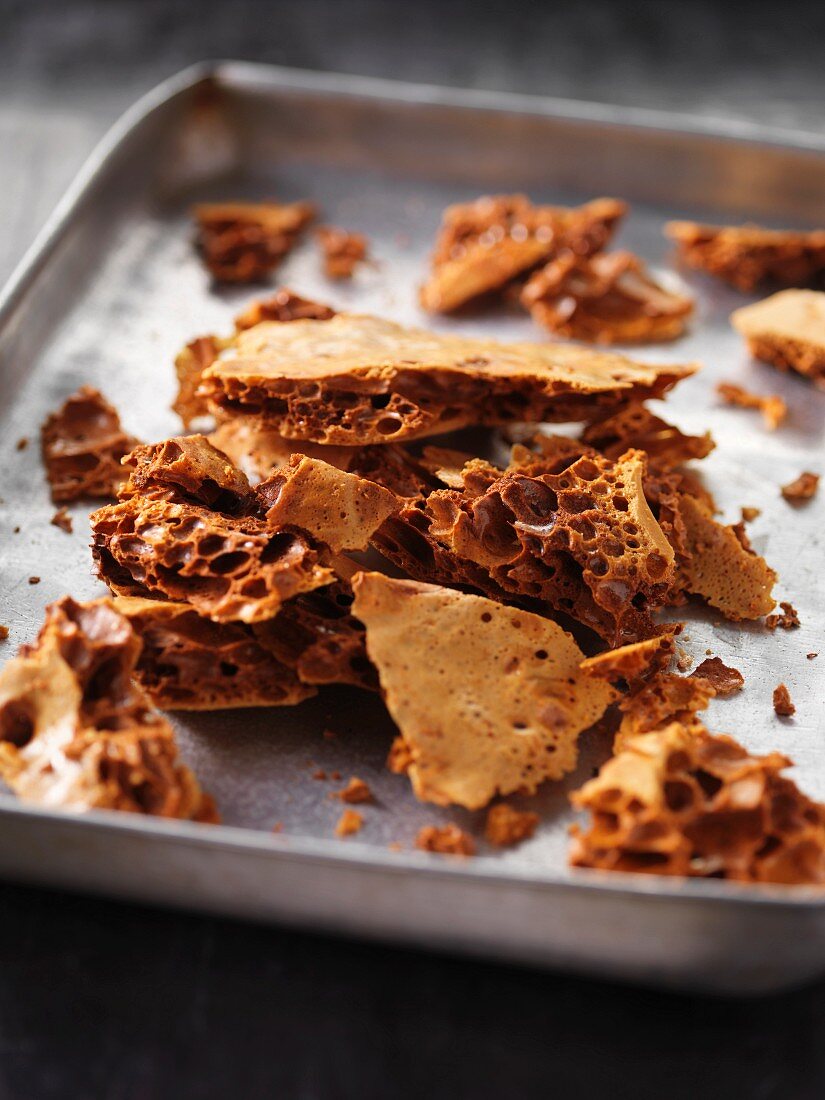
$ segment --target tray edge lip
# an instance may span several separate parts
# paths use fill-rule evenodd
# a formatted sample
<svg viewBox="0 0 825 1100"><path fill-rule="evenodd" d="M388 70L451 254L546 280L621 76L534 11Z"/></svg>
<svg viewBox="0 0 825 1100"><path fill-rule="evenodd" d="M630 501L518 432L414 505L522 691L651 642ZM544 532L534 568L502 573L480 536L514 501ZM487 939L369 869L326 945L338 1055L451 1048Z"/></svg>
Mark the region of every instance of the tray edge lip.
<svg viewBox="0 0 825 1100"><path fill-rule="evenodd" d="M605 104L518 93L458 88L233 60L203 60L172 74L142 95L116 119L90 153L0 291L0 332L72 223L73 214L111 160L150 114L202 85L228 89L264 86L286 92L290 89L404 103L411 106L437 106L533 115L566 121L657 132L685 133L701 138L791 149L801 153L825 153L825 136L746 122L698 119L676 112ZM502 869L495 861L475 858L466 867L417 852L398 853L390 859L366 845L353 844L351 851L335 851L334 841L323 838L290 837L287 843L255 830L218 825L221 848L305 861L318 865L330 863L354 870L416 872L461 880L540 890L570 889L624 897L652 896L661 899L819 912L825 908L825 899L815 887L759 887L695 880L664 882L655 876L627 874L617 883L596 872L550 873L526 867ZM210 833L194 823L158 821L98 810L87 816L30 807L0 793L0 818L58 824L151 837L208 848Z"/></svg>

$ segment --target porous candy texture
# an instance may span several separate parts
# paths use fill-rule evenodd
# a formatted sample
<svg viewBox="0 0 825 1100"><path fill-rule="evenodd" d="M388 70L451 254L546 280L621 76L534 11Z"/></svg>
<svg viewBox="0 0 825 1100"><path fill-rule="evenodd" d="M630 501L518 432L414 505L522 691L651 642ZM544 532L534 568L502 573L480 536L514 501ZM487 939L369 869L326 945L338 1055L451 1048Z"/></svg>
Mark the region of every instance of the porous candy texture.
<svg viewBox="0 0 825 1100"><path fill-rule="evenodd" d="M559 336L595 343L640 343L670 340L680 336L693 309L693 301L688 297L668 291L653 280L639 259L629 252L609 252L586 257L565 253L555 258L531 276L521 293L521 302L530 312L536 322Z"/></svg>
<svg viewBox="0 0 825 1100"><path fill-rule="evenodd" d="M107 598L83 604L66 597L47 608L45 623L35 644L26 647L0 671L0 776L23 801L74 810L109 809L204 821L217 820L212 800L202 793L191 771L178 762L172 727L152 709L143 691L131 681L140 653L140 640Z"/></svg>
<svg viewBox="0 0 825 1100"><path fill-rule="evenodd" d="M129 471L121 465L121 460L132 451L139 441L123 430L118 414L98 390L84 385L46 419L41 430L42 454L53 501L61 502L90 497L114 497L121 483L126 480Z"/></svg>
<svg viewBox="0 0 825 1100"><path fill-rule="evenodd" d="M535 206L524 194L483 196L471 203L452 205L445 210L432 259L432 274L421 290L421 303L428 311L447 313L483 295L502 290L517 276L562 251L584 256L596 252L606 245L627 209L626 204L616 199L598 199L577 208Z"/></svg>
<svg viewBox="0 0 825 1100"><path fill-rule="evenodd" d="M802 793L794 783L780 774L791 762L779 753L756 757L730 737L712 734L697 724L691 729L677 722L627 741L622 751L603 766L598 776L571 797L576 806L591 813L591 824L577 832L570 857L572 865L598 869L790 884L822 884L825 880L825 810Z"/></svg>
<svg viewBox="0 0 825 1100"><path fill-rule="evenodd" d="M589 626L614 646L658 633L647 609L664 602L675 577L675 553L647 504L642 486L645 469L643 453L630 451L616 464L598 456L580 458L557 475L507 474L474 498L453 490L434 491L420 506L404 508L380 530L374 541L376 547L415 576L424 578L428 571L444 582L470 584L493 596L505 594L539 600Z"/></svg>
<svg viewBox="0 0 825 1100"><path fill-rule="evenodd" d="M676 243L680 260L690 267L703 270L722 279L743 291L748 292L763 284L772 284L790 287L803 287L825 276L825 230L801 231L770 230L754 225L736 227L703 225L691 222L670 222L666 227L666 233Z"/></svg>
<svg viewBox="0 0 825 1100"><path fill-rule="evenodd" d="M264 281L294 245L301 231L315 216L314 206L310 202L280 203L235 203L201 204L195 207L193 213L197 228L196 244L205 265L216 282L235 283L254 283Z"/></svg>
<svg viewBox="0 0 825 1100"><path fill-rule="evenodd" d="M690 365L657 366L639 363L617 354L556 344L509 344L405 328L380 318L340 313L328 321L300 320L289 324L263 323L238 334L228 349L203 372L202 389L218 415L250 415L286 437L336 445L380 444L439 433L474 424L497 424L512 421L586 421L621 402L660 395L696 369Z"/></svg>
<svg viewBox="0 0 825 1100"><path fill-rule="evenodd" d="M521 790L531 792L545 780L558 778L575 767L578 735L600 717L615 694L605 682L587 680L578 668L583 655L571 637L549 620L478 597L434 586L392 579L377 573L359 573L354 580L354 615L366 625L368 655L378 669L383 696L410 753L406 769L418 799L444 805L454 803L474 810L487 804L496 795Z"/></svg>

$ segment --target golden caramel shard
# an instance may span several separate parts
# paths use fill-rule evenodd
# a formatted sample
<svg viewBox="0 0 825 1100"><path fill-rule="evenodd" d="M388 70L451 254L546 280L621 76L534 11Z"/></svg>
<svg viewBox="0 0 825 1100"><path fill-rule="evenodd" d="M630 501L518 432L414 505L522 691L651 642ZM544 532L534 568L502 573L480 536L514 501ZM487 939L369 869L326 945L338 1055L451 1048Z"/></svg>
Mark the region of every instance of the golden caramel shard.
<svg viewBox="0 0 825 1100"><path fill-rule="evenodd" d="M703 598L732 621L751 620L765 616L774 609L775 601L771 594L777 575L758 554L744 547L733 528L718 523L704 504L693 496L683 495L680 501L680 513L685 527L687 559L684 565L685 583L688 591Z"/></svg>
<svg viewBox="0 0 825 1100"><path fill-rule="evenodd" d="M476 846L472 837L453 823L442 826L426 826L421 828L416 837L415 846L421 850L441 854L467 857L475 854Z"/></svg>
<svg viewBox="0 0 825 1100"><path fill-rule="evenodd" d="M616 459L628 449L635 448L646 452L651 470L670 470L688 461L705 457L714 449L714 443L708 432L701 436L688 435L652 412L643 404L631 403L586 426L581 436L582 442L591 446L609 458ZM542 443L538 436L533 443Z"/></svg>
<svg viewBox="0 0 825 1100"><path fill-rule="evenodd" d="M257 516L231 516L200 505L149 497L135 496L97 511L90 517L93 531L93 554L99 575L119 595L151 594L191 604L199 613L217 622L241 621L253 624L273 617L288 599L334 581L334 574L320 562L318 550L305 535L295 530L274 532Z"/></svg>
<svg viewBox="0 0 825 1100"><path fill-rule="evenodd" d="M708 681L714 689L716 696L724 698L737 693L744 687L744 678L739 670L733 667L725 665L719 657L711 657L701 662L691 674L691 678L696 677Z"/></svg>
<svg viewBox="0 0 825 1100"><path fill-rule="evenodd" d="M585 680L578 668L583 655L571 637L550 620L474 596L416 582L391 579L376 573L362 573L355 577L353 614L367 626L367 654L377 667L386 704L410 752L409 775L417 798L443 805L454 803L474 810L487 804L495 795L534 789L543 781L560 777L575 767L578 735L600 717L614 695L609 685Z"/></svg>
<svg viewBox="0 0 825 1100"><path fill-rule="evenodd" d="M322 252L325 276L334 280L348 279L352 277L357 266L368 258L367 238L362 234L331 226L321 226L316 231L316 239Z"/></svg>
<svg viewBox="0 0 825 1100"><path fill-rule="evenodd" d="M618 871L729 879L734 881L822 885L825 881L825 810L780 774L791 762L779 753L756 757L730 737L711 734L701 726L691 731L675 722L658 731L630 739L622 751L603 766L598 776L571 797L576 806L592 814L590 825L577 831L569 860L575 866Z"/></svg>
<svg viewBox="0 0 825 1100"><path fill-rule="evenodd" d="M340 313L327 321L301 320L287 324L264 323L238 334L233 342L203 374L202 390L218 412L248 414L286 437L328 444L353 445L380 443L440 433L469 425L542 420L558 421L591 420L598 411L626 401L662 395L673 385L696 370L692 365L647 366L616 354L564 345L508 344L406 328L376 317Z"/></svg>
<svg viewBox="0 0 825 1100"><path fill-rule="evenodd" d="M675 653L675 642L673 634L662 634L655 637L606 651L584 660L580 666L583 673L589 676L614 683L621 680L630 683L662 671L670 662Z"/></svg>
<svg viewBox="0 0 825 1100"><path fill-rule="evenodd" d="M485 294L502 289L517 276L566 249L578 255L588 255L605 247L627 209L626 204L616 199L598 199L577 208L535 206L525 195L483 196L471 203L452 205L445 210L432 259L432 274L421 290L421 305L430 312L448 313Z"/></svg>
<svg viewBox="0 0 825 1100"><path fill-rule="evenodd" d="M797 504L810 500L817 494L821 476L805 470L795 479L781 488L782 496L791 503Z"/></svg>
<svg viewBox="0 0 825 1100"><path fill-rule="evenodd" d="M760 411L769 430L775 430L783 423L787 415L787 404L780 395L757 395L736 384L727 382L719 382L716 388L718 394L726 404L738 407Z"/></svg>
<svg viewBox="0 0 825 1100"><path fill-rule="evenodd" d="M254 302L244 311L235 317L234 322L236 331L247 329L266 321L289 322L302 319L327 320L334 316L336 311L327 305L301 296L287 288L282 288L273 295Z"/></svg>
<svg viewBox="0 0 825 1100"><path fill-rule="evenodd" d="M752 356L785 371L793 371L810 379L820 386L825 385L825 293L819 291L791 289L779 292L764 300L739 309L731 315L731 323L745 338Z"/></svg>
<svg viewBox="0 0 825 1100"><path fill-rule="evenodd" d="M314 206L310 202L280 203L227 202L203 204L194 207L193 214L197 228L197 246L205 265L216 282L237 283L253 283L263 281L293 247L301 231L315 216Z"/></svg>
<svg viewBox="0 0 825 1100"><path fill-rule="evenodd" d="M241 623L216 623L198 613L189 604L141 598L120 597L114 601L115 609L129 621L143 645L133 674L157 707L174 710L212 710L237 707L294 705L315 694L315 689L301 681L295 669L277 659L270 650L259 642L251 628Z"/></svg>
<svg viewBox="0 0 825 1100"><path fill-rule="evenodd" d="M202 793L191 771L179 762L172 729L150 706L146 695L131 682L141 644L127 620L118 614L108 599L83 604L66 597L47 608L45 623L35 644L26 647L0 671L0 775L20 799L48 807L74 810L109 809L204 821L217 820L212 800Z"/></svg>
<svg viewBox="0 0 825 1100"><path fill-rule="evenodd" d="M235 466L244 473L251 482L258 483L268 477L276 467L283 466L296 451L296 442L285 438L274 430L261 427L252 417L233 416L219 422L216 428L208 437L213 446L227 455ZM302 441L298 449L308 457L322 460L341 470L347 470L353 465L363 448L327 446Z"/></svg>
<svg viewBox="0 0 825 1100"><path fill-rule="evenodd" d="M533 836L540 819L537 813L529 811L520 811L507 803L500 803L491 807L487 814L485 825L485 839L490 843L499 847L509 846L520 842Z"/></svg>
<svg viewBox="0 0 825 1100"><path fill-rule="evenodd" d="M119 494L122 500L140 493L143 497L156 496L181 502L193 502L215 510L234 514L248 512L256 505L256 499L246 476L219 450L204 435L172 437L160 443L137 447L130 456L131 473L129 479Z"/></svg>
<svg viewBox="0 0 825 1100"><path fill-rule="evenodd" d="M298 527L329 547L334 553L366 549L374 532L401 504L393 493L379 485L353 474L342 471L323 461L301 455L293 455L288 464L276 470L257 489L267 524L274 530L289 526Z"/></svg>
<svg viewBox="0 0 825 1100"><path fill-rule="evenodd" d="M120 463L139 442L124 431L117 412L95 388L83 386L65 401L59 409L47 417L41 429L42 454L53 501L62 502L88 497L114 497L120 484L126 480L128 472Z"/></svg>
<svg viewBox="0 0 825 1100"><path fill-rule="evenodd" d="M790 287L802 287L819 280L825 273L825 230L799 231L772 230L753 225L735 227L702 225L692 222L677 221L666 224L665 232L677 245L680 260L690 267L705 271L724 280L739 289L748 292L763 284L772 284Z"/></svg>
<svg viewBox="0 0 825 1100"><path fill-rule="evenodd" d="M660 342L674 339L682 334L694 307L692 299L665 289L652 278L639 258L628 252L619 251L586 256L561 253L531 276L522 290L521 301L536 322L558 336L600 344Z"/></svg>

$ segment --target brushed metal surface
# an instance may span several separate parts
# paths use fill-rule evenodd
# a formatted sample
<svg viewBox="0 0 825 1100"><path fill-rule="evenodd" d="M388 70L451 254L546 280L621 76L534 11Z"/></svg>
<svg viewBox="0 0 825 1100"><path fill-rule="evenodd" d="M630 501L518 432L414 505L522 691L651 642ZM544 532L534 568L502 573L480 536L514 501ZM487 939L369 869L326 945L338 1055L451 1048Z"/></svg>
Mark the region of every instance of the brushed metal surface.
<svg viewBox="0 0 825 1100"><path fill-rule="evenodd" d="M782 500L778 487L806 468L820 470L825 396L748 359L726 318L746 297L703 278L675 274L660 227L667 218L685 215L740 221L753 216L779 225L822 222L825 154L815 141L740 126L725 134L671 116L484 93L465 93L230 64L187 71L143 99L106 138L0 300L0 410L2 620L12 628L5 655L36 633L44 603L68 591L82 599L102 592L91 575L85 509L76 506L73 538L48 523L53 511L35 450L41 418L82 382L98 385L121 410L127 428L148 441L174 433L172 356L196 333L226 330L249 290L213 291L192 249L186 209L195 199L270 195L317 200L325 220L367 233L376 262L344 287L325 281L311 240L294 252L278 273L280 282L339 307L371 311L405 322L508 339L542 339L528 318L503 311L436 323L420 315L415 294L443 205L490 189L527 190L538 200L577 201L598 194L620 194L634 205L619 240L698 296L698 317L689 335L674 344L637 352L650 361L703 360L706 368L667 401L668 414L687 430L712 430L720 447L703 465L727 519L737 519L739 504L758 505L764 513L750 528L754 544L780 571L779 593L799 609L803 626L791 634L728 624L705 612L690 611L687 646L698 662L708 648L741 669L748 685L740 696L711 704L709 726L738 735L752 750L783 749L798 762L793 774L813 796L823 797L820 663L804 656L820 647L823 598L817 503L796 510ZM383 764L393 727L377 700L335 688L298 708L174 716L185 756L217 799L228 827L205 828L96 815L80 818L46 814L0 799L0 870L9 875L128 896L455 948L693 988L758 991L798 982L825 970L825 909L815 893L573 874L565 866L568 795L609 752L597 737L584 738L578 772L529 801L544 814L538 834L514 851L488 850L461 866L408 851L418 827L444 818L477 829L484 815L421 806ZM785 396L791 411L787 427L769 435L754 414L718 406L712 388L721 377ZM355 773L377 793L358 838L338 841L331 835L341 805L328 795ZM769 695L779 681L787 682L798 709L793 722L775 718ZM338 782L312 778L318 768L343 776Z"/></svg>

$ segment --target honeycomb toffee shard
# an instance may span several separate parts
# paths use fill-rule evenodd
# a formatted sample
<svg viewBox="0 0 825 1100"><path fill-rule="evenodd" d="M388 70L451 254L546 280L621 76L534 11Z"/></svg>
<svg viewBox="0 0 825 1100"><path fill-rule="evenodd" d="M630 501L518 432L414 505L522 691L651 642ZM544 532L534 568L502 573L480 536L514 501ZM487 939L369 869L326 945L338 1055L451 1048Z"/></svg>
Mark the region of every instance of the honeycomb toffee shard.
<svg viewBox="0 0 825 1100"><path fill-rule="evenodd" d="M152 709L144 692L131 681L142 647L129 622L105 599L83 604L66 597L47 608L45 623L35 644L26 647L0 671L0 775L22 801L74 810L107 809L205 821L217 820L212 800L202 793L192 772L180 762L171 726Z"/></svg>
<svg viewBox="0 0 825 1100"><path fill-rule="evenodd" d="M348 231L332 226L321 226L316 231L316 238L322 253L325 276L330 279L336 280L351 279L358 264L366 260L368 251L366 237L362 234Z"/></svg>
<svg viewBox="0 0 825 1100"><path fill-rule="evenodd" d="M119 415L98 390L84 385L66 400L58 410L47 417L41 428L42 454L53 501L58 503L89 497L114 497L120 484L126 480L129 471L120 464L139 442L121 427Z"/></svg>
<svg viewBox="0 0 825 1100"><path fill-rule="evenodd" d="M664 232L676 243L680 260L690 267L705 271L731 284L742 291L748 292L763 284L771 284L789 287L802 287L819 281L825 274L825 230L799 231L770 230L752 224L736 227L703 225L692 222L677 221L668 223Z"/></svg>
<svg viewBox="0 0 825 1100"><path fill-rule="evenodd" d="M173 710L212 710L237 707L293 705L315 694L315 688L303 683L294 668L282 662L256 638L253 629L242 623L216 623L201 615L189 604L153 599L121 597L114 601L115 609L129 621L142 642L142 649L133 675L157 707Z"/></svg>
<svg viewBox="0 0 825 1100"><path fill-rule="evenodd" d="M535 206L525 195L483 196L471 203L452 205L445 210L432 259L432 271L420 294L422 306L430 312L448 313L485 294L501 290L516 277L562 251L568 250L577 255L588 255L605 247L627 209L626 204L616 199L598 199L577 208Z"/></svg>
<svg viewBox="0 0 825 1100"><path fill-rule="evenodd" d="M206 267L216 282L237 283L252 283L264 281L294 245L301 231L315 216L314 206L310 202L280 203L227 202L198 205L192 210L197 229L196 245Z"/></svg>
<svg viewBox="0 0 825 1100"><path fill-rule="evenodd" d="M785 371L793 371L810 379L820 387L825 386L825 293L819 291L791 289L779 292L764 300L739 309L731 315L731 323L745 338L752 356Z"/></svg>
<svg viewBox="0 0 825 1100"><path fill-rule="evenodd" d="M301 320L288 324L264 323L238 334L233 343L203 374L202 390L219 413L249 415L288 438L343 445L382 443L435 434L470 425L543 420L557 421L588 420L619 403L661 395L696 369L691 365L645 366L620 355L563 345L513 344L430 333L369 316L340 314L327 321Z"/></svg>
<svg viewBox="0 0 825 1100"><path fill-rule="evenodd" d="M638 258L629 252L608 252L585 257L563 252L532 275L522 290L521 301L536 322L558 336L600 344L660 342L674 339L681 335L693 310L693 302L690 298L667 290L655 281Z"/></svg>
<svg viewBox="0 0 825 1100"><path fill-rule="evenodd" d="M552 621L475 596L374 573L362 573L355 576L353 613L367 626L367 652L377 668L385 701L409 750L408 774L417 798L443 805L454 803L474 810L486 805L495 795L521 790L532 791L545 780L559 778L576 766L578 734L598 719L615 695L605 682L586 680L578 668L583 655L571 637Z"/></svg>
<svg viewBox="0 0 825 1100"><path fill-rule="evenodd" d="M602 767L598 775L571 796L576 807L591 812L590 824L577 830L570 857L572 865L605 870L730 879L735 881L822 885L825 881L825 810L780 774L791 762L778 752L756 757L729 736L713 735L697 722L689 726L675 722L654 731L628 739L622 750Z"/></svg>

